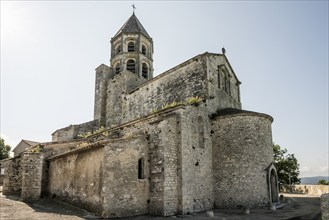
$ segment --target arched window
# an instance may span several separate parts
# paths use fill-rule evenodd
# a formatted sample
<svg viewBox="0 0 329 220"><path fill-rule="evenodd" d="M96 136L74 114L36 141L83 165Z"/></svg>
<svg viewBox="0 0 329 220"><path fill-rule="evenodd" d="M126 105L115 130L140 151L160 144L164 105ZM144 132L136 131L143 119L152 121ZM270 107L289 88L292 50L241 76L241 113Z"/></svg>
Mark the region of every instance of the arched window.
<svg viewBox="0 0 329 220"><path fill-rule="evenodd" d="M221 89L221 71L220 66L217 66L217 74L218 80L217 85L218 89Z"/></svg>
<svg viewBox="0 0 329 220"><path fill-rule="evenodd" d="M127 61L127 70L132 72L135 73L135 61L131 59Z"/></svg>
<svg viewBox="0 0 329 220"><path fill-rule="evenodd" d="M142 158L141 157L138 161L138 179L144 179L144 159Z"/></svg>
<svg viewBox="0 0 329 220"><path fill-rule="evenodd" d="M128 45L128 52L134 52L135 50L135 46L134 42L129 42Z"/></svg>
<svg viewBox="0 0 329 220"><path fill-rule="evenodd" d="M121 44L120 44L116 47L115 52L115 54L119 54L121 51Z"/></svg>
<svg viewBox="0 0 329 220"><path fill-rule="evenodd" d="M227 82L228 80L226 75L225 74L224 81L224 86L225 92L229 91L226 89L228 89L227 86Z"/></svg>
<svg viewBox="0 0 329 220"><path fill-rule="evenodd" d="M241 102L240 97L240 88L238 83L237 82L237 87L238 97L238 101Z"/></svg>
<svg viewBox="0 0 329 220"><path fill-rule="evenodd" d="M148 77L148 67L146 63L143 63L142 66L142 76L147 79Z"/></svg>
<svg viewBox="0 0 329 220"><path fill-rule="evenodd" d="M120 71L120 63L118 63L120 62L116 63L114 69L115 69L115 73L118 74Z"/></svg>
<svg viewBox="0 0 329 220"><path fill-rule="evenodd" d="M142 45L142 54L146 55L146 46L144 45Z"/></svg>

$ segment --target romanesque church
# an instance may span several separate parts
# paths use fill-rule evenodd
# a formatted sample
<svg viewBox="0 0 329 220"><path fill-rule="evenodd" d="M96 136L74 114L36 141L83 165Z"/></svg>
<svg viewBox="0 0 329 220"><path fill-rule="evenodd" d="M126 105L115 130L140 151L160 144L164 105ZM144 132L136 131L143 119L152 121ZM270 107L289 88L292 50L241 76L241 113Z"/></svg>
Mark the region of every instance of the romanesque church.
<svg viewBox="0 0 329 220"><path fill-rule="evenodd" d="M197 55L153 78L153 40L134 13L111 39L111 50L109 65L102 64L96 69L94 113L94 120L82 124L69 126L53 132L51 142L39 143L9 160L6 166L3 191L5 195L14 194L20 195L23 200L35 200L47 196L67 202L85 209L103 217L121 217L147 214L163 216L185 215L217 208L262 207L270 206L278 202L277 174L273 162L271 123L274 119L266 114L242 110L240 95L240 82L226 56L224 50L220 53L205 53Z"/></svg>

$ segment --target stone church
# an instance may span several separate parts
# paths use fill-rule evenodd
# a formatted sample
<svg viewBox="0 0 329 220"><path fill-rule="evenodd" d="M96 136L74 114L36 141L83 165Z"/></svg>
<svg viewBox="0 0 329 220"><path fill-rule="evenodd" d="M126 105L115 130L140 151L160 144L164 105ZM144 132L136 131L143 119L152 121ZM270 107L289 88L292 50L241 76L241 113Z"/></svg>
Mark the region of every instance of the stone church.
<svg viewBox="0 0 329 220"><path fill-rule="evenodd" d="M6 164L3 194L19 194L23 200L33 200L48 196L79 206L103 217L121 217L147 214L165 216L190 214L218 208L268 207L278 202L277 174L273 162L271 125L273 118L268 115L241 109L240 90L240 82L225 54L225 49L220 53L202 53L153 78L153 41L134 13L111 39L111 56L109 65L102 64L96 69L94 113L94 120L81 124L59 129L52 134L52 142L39 143L13 158Z"/></svg>

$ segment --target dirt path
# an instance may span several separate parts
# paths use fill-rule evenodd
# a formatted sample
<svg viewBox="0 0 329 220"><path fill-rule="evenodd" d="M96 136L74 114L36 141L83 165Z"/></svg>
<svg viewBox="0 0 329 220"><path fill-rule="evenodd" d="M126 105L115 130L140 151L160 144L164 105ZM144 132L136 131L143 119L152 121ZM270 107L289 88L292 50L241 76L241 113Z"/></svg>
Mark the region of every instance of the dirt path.
<svg viewBox="0 0 329 220"><path fill-rule="evenodd" d="M6 197L1 194L0 197L0 219L3 220L57 220L61 219L66 220L74 220L91 219L96 217L85 211L69 205L58 202L54 200L49 199L45 199L38 202L32 204L28 204L23 202L18 201L18 197L11 197L13 196Z"/></svg>
<svg viewBox="0 0 329 220"><path fill-rule="evenodd" d="M124 220L142 220L146 219L165 220L176 218L186 218L196 220L207 220L211 219L222 220L269 220L286 219L295 220L299 219L316 220L321 220L320 207L320 197L308 197L304 195L299 195L285 194L287 205L275 211L267 209L251 209L249 215L244 215L242 210L214 210L214 217L207 217L206 213L199 213L193 216L180 216L164 217L142 216L127 218L120 218ZM28 204L29 203L20 202L18 197L11 197L13 196L6 197L0 194L0 220L60 220L65 219L63 220L101 219L86 211L58 201L50 199L43 199L37 202Z"/></svg>

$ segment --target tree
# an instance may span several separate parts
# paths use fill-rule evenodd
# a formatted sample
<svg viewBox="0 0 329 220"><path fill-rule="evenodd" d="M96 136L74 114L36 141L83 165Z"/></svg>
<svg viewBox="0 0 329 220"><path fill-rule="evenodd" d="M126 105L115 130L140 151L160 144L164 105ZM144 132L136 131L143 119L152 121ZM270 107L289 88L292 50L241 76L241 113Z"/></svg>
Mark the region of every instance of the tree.
<svg viewBox="0 0 329 220"><path fill-rule="evenodd" d="M9 158L9 155L11 147L8 145L6 145L4 139L0 137L0 160L7 158Z"/></svg>
<svg viewBox="0 0 329 220"><path fill-rule="evenodd" d="M299 165L297 159L296 159L294 154L289 154L287 153L287 149L283 149L278 145L274 144L273 146L274 156L274 164L277 169L278 177L280 184L289 184L289 185L293 184L300 183L300 179L298 177L300 173L299 170Z"/></svg>
<svg viewBox="0 0 329 220"><path fill-rule="evenodd" d="M318 184L323 185L329 185L329 181L324 180L326 179L322 179L318 181Z"/></svg>

